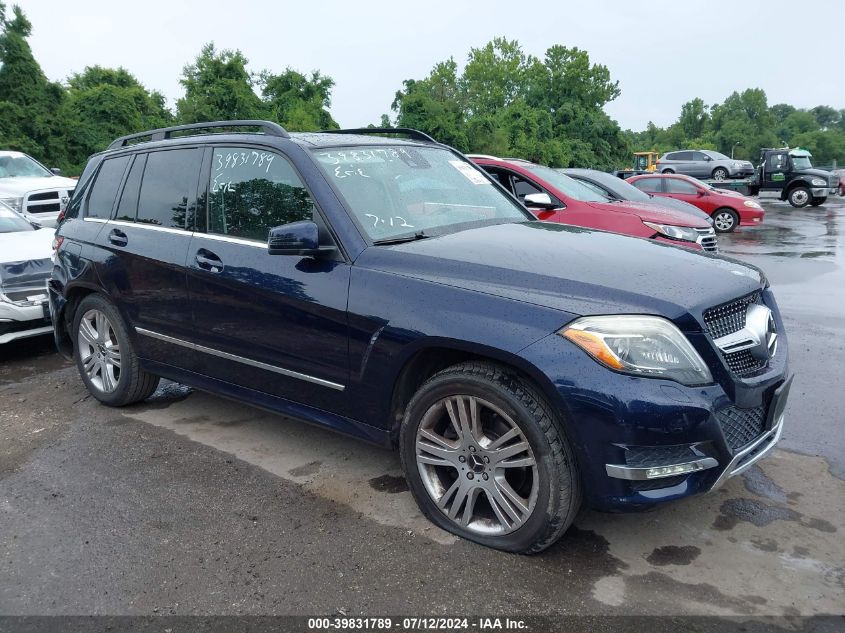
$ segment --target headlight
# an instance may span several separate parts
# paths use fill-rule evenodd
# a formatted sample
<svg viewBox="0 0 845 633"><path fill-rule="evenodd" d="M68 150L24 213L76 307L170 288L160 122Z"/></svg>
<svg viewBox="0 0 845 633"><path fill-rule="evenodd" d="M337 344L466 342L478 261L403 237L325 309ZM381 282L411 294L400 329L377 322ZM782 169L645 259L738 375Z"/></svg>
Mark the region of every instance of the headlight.
<svg viewBox="0 0 845 633"><path fill-rule="evenodd" d="M646 221L643 221L644 224L660 234L670 238L685 241L696 242L698 238L698 233L694 228L660 224Z"/></svg>
<svg viewBox="0 0 845 633"><path fill-rule="evenodd" d="M689 386L713 383L712 375L700 356L676 326L662 317L633 315L585 317L577 319L558 333L574 343L599 362L612 369L634 375L670 379Z"/></svg>
<svg viewBox="0 0 845 633"><path fill-rule="evenodd" d="M9 206L14 210L20 213L22 209L23 197L8 197L6 198L0 198L0 202L2 202Z"/></svg>
<svg viewBox="0 0 845 633"><path fill-rule="evenodd" d="M819 178L814 178L810 181L812 185L818 187L827 186L827 181Z"/></svg>
<svg viewBox="0 0 845 633"><path fill-rule="evenodd" d="M732 165L735 168L739 168L743 167L743 164L740 162L733 162Z"/></svg>
<svg viewBox="0 0 845 633"><path fill-rule="evenodd" d="M755 208L762 208L760 204L753 200L747 200L743 203L745 207Z"/></svg>

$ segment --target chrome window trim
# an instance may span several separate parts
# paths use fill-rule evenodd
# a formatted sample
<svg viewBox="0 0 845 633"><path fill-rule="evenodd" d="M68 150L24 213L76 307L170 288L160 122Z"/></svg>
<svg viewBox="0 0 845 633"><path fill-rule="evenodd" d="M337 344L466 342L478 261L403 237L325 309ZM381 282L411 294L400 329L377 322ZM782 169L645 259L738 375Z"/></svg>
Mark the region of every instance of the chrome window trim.
<svg viewBox="0 0 845 633"><path fill-rule="evenodd" d="M276 373L340 391L344 390L345 386L337 383L269 364L247 358L173 337L135 326L135 331L139 334L208 354L261 369L267 370Z"/></svg>
<svg viewBox="0 0 845 633"><path fill-rule="evenodd" d="M109 222L111 220L100 218L88 217L84 217L81 219L85 222L100 223L104 224Z"/></svg>
<svg viewBox="0 0 845 633"><path fill-rule="evenodd" d="M212 240L243 245L258 248L265 250L267 249L267 243L248 239L209 233L202 233L198 232L194 235L198 237L207 238Z"/></svg>
<svg viewBox="0 0 845 633"><path fill-rule="evenodd" d="M186 229L181 229L169 227L165 227L142 223L144 222L132 222L120 220L109 220L108 223L120 226L133 227L156 231L188 236L193 235L193 231L189 231Z"/></svg>

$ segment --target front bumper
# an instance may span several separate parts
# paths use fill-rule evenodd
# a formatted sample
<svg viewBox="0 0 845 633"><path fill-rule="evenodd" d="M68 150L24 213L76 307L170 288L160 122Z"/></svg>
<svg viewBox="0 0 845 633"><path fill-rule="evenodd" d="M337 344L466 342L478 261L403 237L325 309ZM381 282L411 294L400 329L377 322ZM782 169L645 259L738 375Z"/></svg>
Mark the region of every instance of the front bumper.
<svg viewBox="0 0 845 633"><path fill-rule="evenodd" d="M49 314L42 305L21 307L4 301L0 301L0 345L19 339L52 333L52 327Z"/></svg>
<svg viewBox="0 0 845 633"><path fill-rule="evenodd" d="M815 187L810 190L812 197L827 197L830 195L836 195L837 191L837 187Z"/></svg>
<svg viewBox="0 0 845 633"><path fill-rule="evenodd" d="M728 169L730 178L741 178L751 176L756 172L752 165L751 167L741 167L735 168L729 167Z"/></svg>
<svg viewBox="0 0 845 633"><path fill-rule="evenodd" d="M605 369L573 344L555 334L521 351L522 356L539 368L551 379L568 437L575 449L587 504L595 509L609 511L637 510L660 503L710 491L746 469L770 452L779 440L784 424L783 411L789 388L786 345L784 339L764 375L743 379L731 378L730 372L714 351L705 361L714 370L715 384L690 388L668 380L629 376ZM754 412L759 413L755 430L733 426L733 414L751 419ZM694 464L687 468L673 468L682 464Z"/></svg>

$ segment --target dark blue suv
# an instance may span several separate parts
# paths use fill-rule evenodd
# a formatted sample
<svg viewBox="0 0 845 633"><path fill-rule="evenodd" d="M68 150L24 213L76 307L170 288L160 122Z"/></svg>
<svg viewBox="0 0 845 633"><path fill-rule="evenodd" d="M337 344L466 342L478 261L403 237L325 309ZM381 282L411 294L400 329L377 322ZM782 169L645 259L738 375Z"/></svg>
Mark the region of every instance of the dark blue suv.
<svg viewBox="0 0 845 633"><path fill-rule="evenodd" d="M180 126L121 138L89 161L57 233L50 299L58 349L75 360L87 389L105 405L121 406L148 398L163 377L398 449L408 483L423 512L440 527L483 544L510 551L537 552L552 544L567 528L583 503L605 510L638 509L712 489L767 454L779 440L789 383L786 341L776 304L761 271L742 263L665 244L593 230L535 221L519 202L461 154L414 130L365 130L290 134L273 122L243 121Z"/></svg>

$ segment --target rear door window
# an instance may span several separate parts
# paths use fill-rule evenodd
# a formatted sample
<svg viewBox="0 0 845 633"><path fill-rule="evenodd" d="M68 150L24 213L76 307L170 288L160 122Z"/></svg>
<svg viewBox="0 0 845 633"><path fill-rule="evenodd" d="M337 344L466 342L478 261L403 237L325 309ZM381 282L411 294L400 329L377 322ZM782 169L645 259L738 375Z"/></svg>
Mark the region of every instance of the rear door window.
<svg viewBox="0 0 845 633"><path fill-rule="evenodd" d="M695 195L697 193L697 189L693 184L683 180L675 178L669 178L667 181L667 189L668 193Z"/></svg>
<svg viewBox="0 0 845 633"><path fill-rule="evenodd" d="M277 153L246 147L216 147L213 154L210 173L208 215L208 233L266 242L271 228L297 221L316 220L312 198L298 175L288 160Z"/></svg>
<svg viewBox="0 0 845 633"><path fill-rule="evenodd" d="M85 217L103 219L110 219L118 189L129 161L128 155L104 160L93 184L88 198Z"/></svg>
<svg viewBox="0 0 845 633"><path fill-rule="evenodd" d="M661 179L657 178L643 178L632 182L633 185L642 191L649 193L658 193L662 192Z"/></svg>
<svg viewBox="0 0 845 633"><path fill-rule="evenodd" d="M195 203L202 153L200 149L189 148L152 152L148 154L141 187L137 215L137 222L163 227L185 229L187 225L188 206Z"/></svg>

